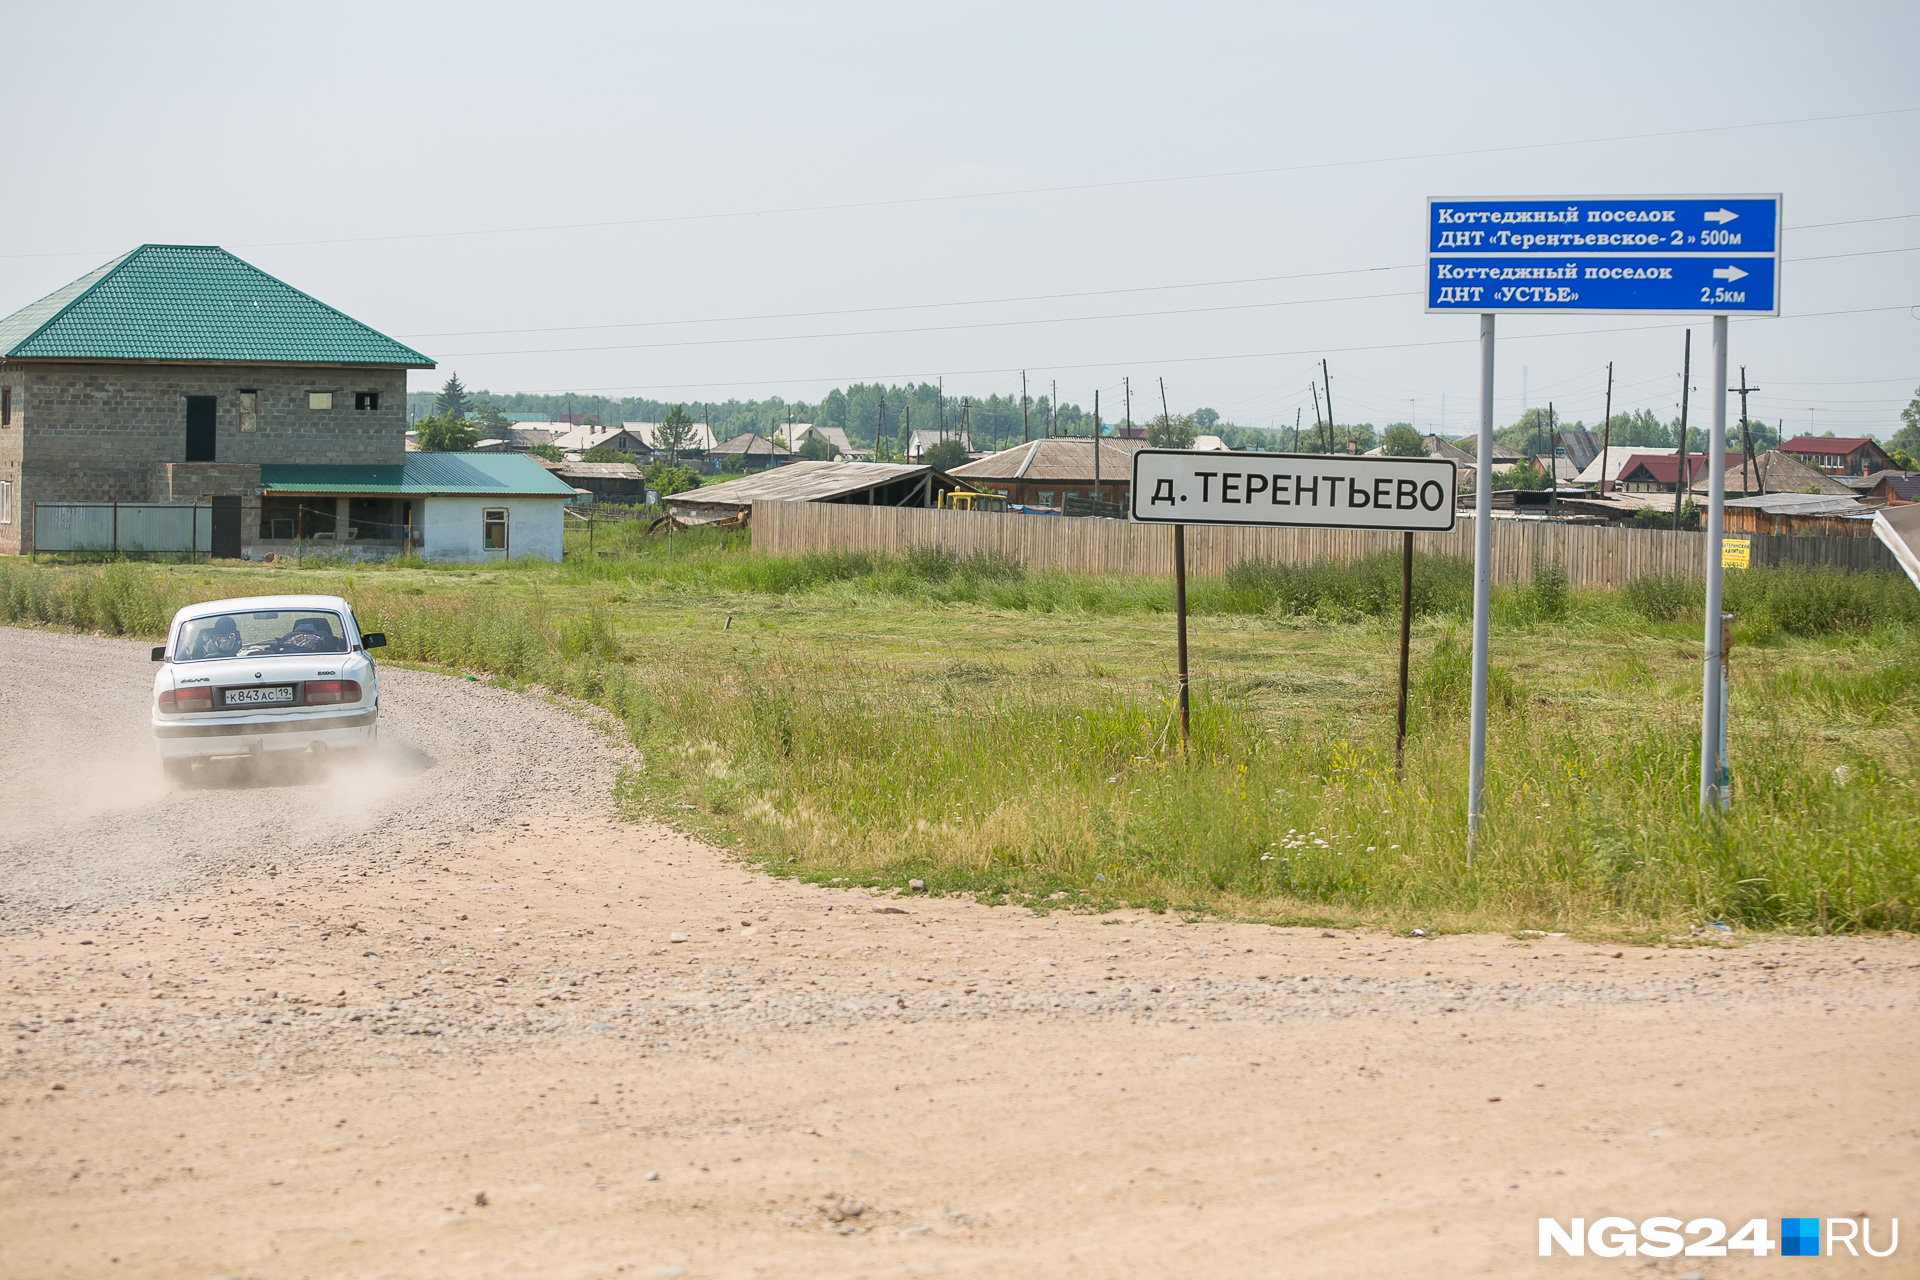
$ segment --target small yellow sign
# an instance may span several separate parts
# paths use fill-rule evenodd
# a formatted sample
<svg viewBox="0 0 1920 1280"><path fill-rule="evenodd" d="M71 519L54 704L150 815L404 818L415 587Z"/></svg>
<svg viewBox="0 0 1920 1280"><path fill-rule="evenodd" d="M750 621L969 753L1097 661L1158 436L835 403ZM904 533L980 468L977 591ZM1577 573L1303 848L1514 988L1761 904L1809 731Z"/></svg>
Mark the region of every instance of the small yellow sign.
<svg viewBox="0 0 1920 1280"><path fill-rule="evenodd" d="M1751 541L1747 538L1733 538L1729 537L1722 540L1722 562L1723 568L1745 569L1750 567Z"/></svg>

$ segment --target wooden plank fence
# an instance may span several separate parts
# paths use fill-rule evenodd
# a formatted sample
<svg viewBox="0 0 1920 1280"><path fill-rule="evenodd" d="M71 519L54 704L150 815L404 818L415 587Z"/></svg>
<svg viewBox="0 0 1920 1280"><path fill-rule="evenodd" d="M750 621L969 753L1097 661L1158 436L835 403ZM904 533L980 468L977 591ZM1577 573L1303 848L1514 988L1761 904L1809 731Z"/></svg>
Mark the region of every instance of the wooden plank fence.
<svg viewBox="0 0 1920 1280"><path fill-rule="evenodd" d="M1119 521L783 501L755 502L751 522L752 550L759 555L793 555L823 551L868 550L900 555L915 547L941 546L961 555L990 553L1008 556L1035 571L1171 576L1172 528ZM1564 563L1572 586L1620 586L1638 576L1667 575L1698 579L1705 576L1703 533L1496 519L1493 531L1493 580L1504 584L1528 581L1536 561ZM1320 559L1346 560L1399 547L1399 535L1348 531L1189 526L1187 544L1189 573L1219 578L1242 559L1264 559L1302 565ZM1878 539L1751 535L1753 564L1825 565L1855 571L1901 572L1897 563ZM1453 532L1415 535L1416 551L1472 559L1474 517L1462 514Z"/></svg>
<svg viewBox="0 0 1920 1280"><path fill-rule="evenodd" d="M753 505L752 548L757 554L792 555L824 551L865 550L902 554L914 547L941 546L958 554L989 553L1009 556L1031 569L1087 574L1172 575L1172 528L1117 521L764 500ZM1527 582L1535 562L1562 561L1574 586L1618 586L1635 577L1658 574L1703 577L1703 535L1696 533L1497 519L1493 531L1493 577L1496 582ZM1399 548L1401 535L1350 531L1190 526L1186 537L1189 574L1218 577L1243 559L1266 559L1302 565L1322 558L1344 560ZM1474 518L1463 515L1453 532L1415 535L1416 551L1472 558Z"/></svg>

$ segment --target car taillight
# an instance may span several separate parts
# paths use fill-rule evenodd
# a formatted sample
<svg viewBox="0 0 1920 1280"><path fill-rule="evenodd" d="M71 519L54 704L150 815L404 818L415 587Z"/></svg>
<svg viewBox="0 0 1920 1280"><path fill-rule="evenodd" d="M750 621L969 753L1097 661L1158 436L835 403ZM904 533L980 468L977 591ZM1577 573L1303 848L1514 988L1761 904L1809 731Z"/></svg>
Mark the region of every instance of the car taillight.
<svg viewBox="0 0 1920 1280"><path fill-rule="evenodd" d="M158 711L165 713L177 713L209 711L213 709L213 693L211 687L195 687L177 690L166 690L159 693L157 699Z"/></svg>
<svg viewBox="0 0 1920 1280"><path fill-rule="evenodd" d="M349 680L306 681L305 688L305 700L308 705L316 705L358 702L361 697L361 687L358 682Z"/></svg>

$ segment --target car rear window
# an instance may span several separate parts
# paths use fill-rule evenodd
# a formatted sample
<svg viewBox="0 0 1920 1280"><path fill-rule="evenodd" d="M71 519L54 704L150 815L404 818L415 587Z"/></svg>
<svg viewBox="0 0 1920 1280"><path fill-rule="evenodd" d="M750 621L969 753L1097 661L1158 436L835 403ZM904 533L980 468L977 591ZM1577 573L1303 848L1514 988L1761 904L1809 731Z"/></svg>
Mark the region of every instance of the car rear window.
<svg viewBox="0 0 1920 1280"><path fill-rule="evenodd" d="M340 616L332 611L308 610L266 610L215 614L191 619L183 624L173 660L185 662L292 654L346 652L347 646Z"/></svg>

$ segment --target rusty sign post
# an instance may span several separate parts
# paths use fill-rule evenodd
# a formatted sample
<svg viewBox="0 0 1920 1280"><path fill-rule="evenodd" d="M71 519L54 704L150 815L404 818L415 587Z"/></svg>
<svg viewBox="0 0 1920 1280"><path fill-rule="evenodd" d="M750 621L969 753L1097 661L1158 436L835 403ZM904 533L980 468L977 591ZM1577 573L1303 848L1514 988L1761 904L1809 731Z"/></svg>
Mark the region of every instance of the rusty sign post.
<svg viewBox="0 0 1920 1280"><path fill-rule="evenodd" d="M1178 709L1184 744L1189 740L1189 681L1186 602L1186 526L1197 524L1376 531L1402 533L1402 576L1396 764L1399 769L1405 733L1413 533L1451 531L1455 522L1456 465L1448 459L1141 449L1133 455L1129 506L1133 522L1173 525L1179 672Z"/></svg>

